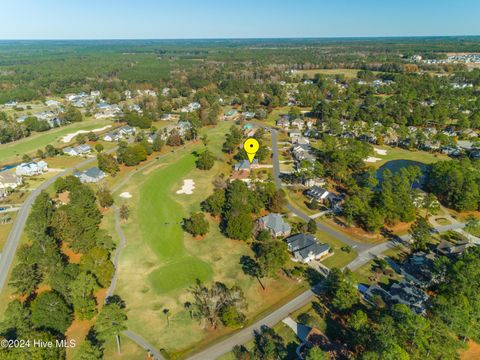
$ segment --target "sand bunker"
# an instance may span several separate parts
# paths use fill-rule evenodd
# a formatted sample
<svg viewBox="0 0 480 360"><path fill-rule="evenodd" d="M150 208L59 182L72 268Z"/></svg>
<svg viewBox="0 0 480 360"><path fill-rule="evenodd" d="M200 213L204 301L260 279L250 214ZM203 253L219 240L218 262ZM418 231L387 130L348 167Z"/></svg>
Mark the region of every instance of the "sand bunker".
<svg viewBox="0 0 480 360"><path fill-rule="evenodd" d="M121 198L128 199L132 198L132 195L128 192L124 192L119 195Z"/></svg>
<svg viewBox="0 0 480 360"><path fill-rule="evenodd" d="M382 149L374 148L374 152L379 155L383 155L383 156L387 155L387 150Z"/></svg>
<svg viewBox="0 0 480 360"><path fill-rule="evenodd" d="M363 161L370 163L374 163L378 161L381 161L382 159L374 157L369 157Z"/></svg>
<svg viewBox="0 0 480 360"><path fill-rule="evenodd" d="M73 140L76 136L80 134L89 133L90 131L94 132L98 132L103 131L113 126L111 125L106 125L108 126L104 126L104 127L91 130L80 130L74 133L71 133L64 136L60 141L66 143L67 143Z"/></svg>
<svg viewBox="0 0 480 360"><path fill-rule="evenodd" d="M175 193L178 194L185 194L190 195L192 194L194 189L195 189L195 184L193 180L191 179L185 179L182 188Z"/></svg>

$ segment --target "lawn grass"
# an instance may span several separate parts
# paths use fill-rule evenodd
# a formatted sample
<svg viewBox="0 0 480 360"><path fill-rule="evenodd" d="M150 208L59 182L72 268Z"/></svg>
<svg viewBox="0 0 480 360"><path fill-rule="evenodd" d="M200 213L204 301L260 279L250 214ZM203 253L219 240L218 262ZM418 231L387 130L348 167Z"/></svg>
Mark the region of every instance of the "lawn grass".
<svg viewBox="0 0 480 360"><path fill-rule="evenodd" d="M415 150L412 151L397 147L392 147L385 145L376 145L373 147L380 149L388 151L386 155L381 155L376 153L372 156L382 159L383 160L373 163L369 164L377 168L378 168L385 164L386 162L394 160L409 160L421 162L427 164L431 164L439 161L451 159L448 156L441 154Z"/></svg>
<svg viewBox="0 0 480 360"><path fill-rule="evenodd" d="M210 231L203 239L195 239L183 232L178 222L182 217L200 209L200 202L213 192L212 180L225 170L224 162L218 161L210 171L202 171L195 168L192 151L201 151L203 147L200 142L167 154L151 166L137 172L114 193L118 205L126 201L131 210L130 219L122 227L128 242L121 254L116 292L127 302L128 328L144 337L159 349L163 348L174 356L178 356L195 347L202 346L229 333L233 329L220 329L216 331L206 331L189 313L184 307L185 301L192 301L187 288L201 275L208 280L221 281L230 286L237 285L243 289L249 306L246 312L247 317L253 321L259 314L277 306L308 286L285 278L265 279L266 291L262 290L257 280L244 274L239 263L241 255L253 255L247 243L228 239L220 232L217 219L209 218ZM204 129L209 139L208 147L217 157L225 159L220 147L231 124L224 122L213 128ZM192 195L175 194L182 185L184 179L194 179L196 187ZM113 212L105 214L104 227L113 232ZM118 194L126 191L132 193L132 199L119 199ZM166 321L163 309L170 309L170 327Z"/></svg>
<svg viewBox="0 0 480 360"><path fill-rule="evenodd" d="M358 73L359 69L311 69L307 70L297 70L297 72L295 73L302 75L306 75L312 78L317 74L328 75L333 76L338 75L342 75L346 77L344 78L351 79L356 78Z"/></svg>
<svg viewBox="0 0 480 360"><path fill-rule="evenodd" d="M61 137L79 130L91 130L111 124L111 120L100 119L102 120L91 119L79 123L75 123L49 130L48 131L34 134L29 137L13 142L0 145L0 164L20 162L24 154L34 155L39 148L43 150L46 145L51 144L57 147L64 144L59 141Z"/></svg>
<svg viewBox="0 0 480 360"><path fill-rule="evenodd" d="M327 233L319 230L316 234L317 239L322 243L326 243L330 245L334 253L322 261L322 264L330 268L342 268L355 259L358 255L357 251L351 248L349 252L341 249L347 246L342 242L336 238Z"/></svg>
<svg viewBox="0 0 480 360"><path fill-rule="evenodd" d="M16 212L7 212L5 213L1 213L1 216L7 216L11 218L12 220L10 223L6 224L0 224L0 254L2 251L3 247L4 247L9 234L15 220L16 214Z"/></svg>
<svg viewBox="0 0 480 360"><path fill-rule="evenodd" d="M290 203L303 212L308 215L313 215L321 211L322 210L313 210L308 208L305 202L309 200L303 195L302 189L296 189L289 187L285 187L284 189L286 193L287 197L287 199Z"/></svg>
<svg viewBox="0 0 480 360"><path fill-rule="evenodd" d="M117 343L115 337L111 337L104 345L104 353L103 358L110 360L142 360L147 359L147 352L133 341L125 335L121 334L120 337L121 350L121 354L118 354L117 347Z"/></svg>

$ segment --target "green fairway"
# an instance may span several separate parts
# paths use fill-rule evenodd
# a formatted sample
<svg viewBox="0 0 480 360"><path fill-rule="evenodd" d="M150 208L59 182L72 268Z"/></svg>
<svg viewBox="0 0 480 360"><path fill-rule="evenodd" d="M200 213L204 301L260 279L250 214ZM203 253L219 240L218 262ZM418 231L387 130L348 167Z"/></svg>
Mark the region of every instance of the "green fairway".
<svg viewBox="0 0 480 360"><path fill-rule="evenodd" d="M90 120L79 123L75 123L70 125L64 126L40 133L36 133L29 137L13 142L0 145L0 164L21 161L22 156L25 154L34 154L38 149L42 149L49 144L56 146L63 145L65 144L59 142L60 138L68 134L73 133L79 130L91 130L102 127L106 125L111 124L111 120Z"/></svg>
<svg viewBox="0 0 480 360"><path fill-rule="evenodd" d="M158 293L162 293L192 285L197 278L204 281L210 278L212 274L211 267L206 263L188 254L184 248L183 239L183 232L180 223L186 214L182 206L169 195L174 193L174 186L195 167L195 157L189 154L183 156L174 164L155 172L140 189L139 224L143 238L152 250L165 265L148 275L153 287Z"/></svg>

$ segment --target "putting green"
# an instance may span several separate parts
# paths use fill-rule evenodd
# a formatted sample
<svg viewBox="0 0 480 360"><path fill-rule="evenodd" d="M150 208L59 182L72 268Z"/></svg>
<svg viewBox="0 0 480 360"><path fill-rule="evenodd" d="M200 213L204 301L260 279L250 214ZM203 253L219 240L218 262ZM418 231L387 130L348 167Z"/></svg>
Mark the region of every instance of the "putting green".
<svg viewBox="0 0 480 360"><path fill-rule="evenodd" d="M140 191L139 224L143 238L164 265L157 269L148 276L156 292L162 293L186 287L194 283L197 278L203 281L208 280L212 275L212 269L208 264L187 253L184 247L183 240L184 234L180 224L181 220L187 215L181 205L174 200L176 187L180 188L182 181L195 166L195 158L191 153L180 158L173 164L154 172L142 186Z"/></svg>

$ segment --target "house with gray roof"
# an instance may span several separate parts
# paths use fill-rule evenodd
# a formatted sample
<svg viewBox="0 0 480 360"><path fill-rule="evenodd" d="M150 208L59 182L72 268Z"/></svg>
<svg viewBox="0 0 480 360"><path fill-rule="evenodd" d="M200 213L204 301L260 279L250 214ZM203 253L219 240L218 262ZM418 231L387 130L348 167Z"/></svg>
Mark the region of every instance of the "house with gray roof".
<svg viewBox="0 0 480 360"><path fill-rule="evenodd" d="M259 167L258 166L258 159L254 159L252 163L251 164L249 160L242 160L234 165L234 169L236 172L243 171L248 171L248 172L253 168Z"/></svg>
<svg viewBox="0 0 480 360"><path fill-rule="evenodd" d="M274 237L286 236L290 235L291 227L288 223L284 221L281 215L276 213L271 213L268 215L260 218L257 222L260 230L264 230L265 229L269 231Z"/></svg>
<svg viewBox="0 0 480 360"><path fill-rule="evenodd" d="M76 177L83 183L97 183L106 177L106 174L97 167L93 167L86 170L79 172L75 172L74 175Z"/></svg>
<svg viewBox="0 0 480 360"><path fill-rule="evenodd" d="M316 238L311 234L305 234L301 233L289 237L286 240L289 251L294 255L294 261L300 262L307 263L313 260L318 260L329 254L330 249L330 245L326 244L320 244Z"/></svg>

